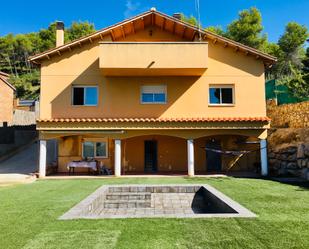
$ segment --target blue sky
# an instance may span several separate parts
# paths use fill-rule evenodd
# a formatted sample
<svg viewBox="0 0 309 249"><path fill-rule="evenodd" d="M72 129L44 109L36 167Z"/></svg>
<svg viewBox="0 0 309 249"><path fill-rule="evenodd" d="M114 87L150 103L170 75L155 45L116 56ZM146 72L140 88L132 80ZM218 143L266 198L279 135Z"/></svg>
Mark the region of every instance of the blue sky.
<svg viewBox="0 0 309 249"><path fill-rule="evenodd" d="M16 0L14 1L5 1L1 2L1 9L6 10L1 12L0 23L0 36L10 33L24 33L33 31L37 31L42 28L46 28L50 23L56 20L63 20L67 26L73 21L88 21L95 24L96 29L100 29L134 15L147 10L154 6L160 11L171 15L176 12L182 12L188 15L196 15L195 0L99 0L84 1L58 0L49 1L35 0L26 1ZM263 18L264 32L268 34L270 41L277 41L280 35L283 33L285 24L290 21L296 21L309 27L309 0L222 0L218 1L210 0L200 0L200 4L201 22L204 27L212 25L218 25L224 27L233 20L237 18L239 11L254 6L258 8L262 13Z"/></svg>

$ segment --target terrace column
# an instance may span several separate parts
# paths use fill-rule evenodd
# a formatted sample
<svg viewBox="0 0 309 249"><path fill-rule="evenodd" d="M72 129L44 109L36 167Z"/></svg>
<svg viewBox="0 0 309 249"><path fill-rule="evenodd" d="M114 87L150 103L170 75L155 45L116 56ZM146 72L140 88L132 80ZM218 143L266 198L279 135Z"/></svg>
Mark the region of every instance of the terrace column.
<svg viewBox="0 0 309 249"><path fill-rule="evenodd" d="M188 166L188 175L190 176L194 176L194 143L193 139L189 139L188 141L187 139L187 150Z"/></svg>
<svg viewBox="0 0 309 249"><path fill-rule="evenodd" d="M268 174L268 170L267 153L267 140L265 139L261 139L260 142L260 149L261 165L261 175L263 176L267 176Z"/></svg>
<svg viewBox="0 0 309 249"><path fill-rule="evenodd" d="M114 168L114 173L116 177L122 176L121 175L121 141L120 139L116 139L115 142L115 151Z"/></svg>
<svg viewBox="0 0 309 249"><path fill-rule="evenodd" d="M47 142L46 140L40 140L39 145L39 177L41 178L46 176L46 156L47 148L46 150Z"/></svg>

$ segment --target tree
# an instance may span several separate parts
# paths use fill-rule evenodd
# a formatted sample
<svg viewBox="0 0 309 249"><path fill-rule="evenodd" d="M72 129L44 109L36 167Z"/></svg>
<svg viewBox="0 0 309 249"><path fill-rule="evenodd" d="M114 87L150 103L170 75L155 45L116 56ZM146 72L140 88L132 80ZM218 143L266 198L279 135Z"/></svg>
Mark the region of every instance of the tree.
<svg viewBox="0 0 309 249"><path fill-rule="evenodd" d="M289 22L286 27L284 34L279 38L278 44L282 50L286 53L290 53L295 51L299 49L305 42L308 37L308 31L306 27L295 22Z"/></svg>
<svg viewBox="0 0 309 249"><path fill-rule="evenodd" d="M40 71L36 70L32 72L34 73L29 73L18 76L11 75L9 81L15 86L16 90L16 94L18 98L30 99L34 99L38 97L40 88L39 81L39 72Z"/></svg>
<svg viewBox="0 0 309 249"><path fill-rule="evenodd" d="M32 66L27 60L29 55L34 54L34 45L32 44L33 40L33 34L32 33L28 34L19 34L15 36L12 34L2 37L0 37L0 70L17 76L24 73L31 72Z"/></svg>
<svg viewBox="0 0 309 249"><path fill-rule="evenodd" d="M69 28L66 31L68 41L72 41L92 33L96 31L95 30L94 24L90 23L86 21L87 22L73 22Z"/></svg>
<svg viewBox="0 0 309 249"><path fill-rule="evenodd" d="M262 19L261 14L257 8L251 8L248 10L244 10L239 13L239 18L228 25L226 34L228 38L249 46L254 48L261 49L267 41L267 36L261 33L263 29L262 23Z"/></svg>
<svg viewBox="0 0 309 249"><path fill-rule="evenodd" d="M42 29L38 32L17 35L9 34L0 38L0 70L11 74L10 80L17 89L17 96L21 98L36 98L39 93L39 73L36 66L28 62L28 57L32 55L55 47L56 39L56 23L51 23L47 29ZM87 22L73 22L71 26L65 31L65 41L68 42L89 34L95 31L94 25Z"/></svg>
<svg viewBox="0 0 309 249"><path fill-rule="evenodd" d="M64 33L65 35L65 42L69 42L77 39L92 33L96 31L94 25L86 21L87 22L73 22L70 27L67 28ZM47 29L41 29L38 34L40 42L39 47L39 49L41 52L49 49L55 47L56 41L56 22L52 23L51 23Z"/></svg>
<svg viewBox="0 0 309 249"><path fill-rule="evenodd" d="M226 36L226 34L222 28L221 26L210 26L204 29L206 30L219 35L222 36Z"/></svg>
<svg viewBox="0 0 309 249"><path fill-rule="evenodd" d="M281 51L281 52L278 56L278 61L276 69L277 77L293 75L292 69L301 69L303 66L302 60L305 56L305 52L303 46L305 42L308 37L308 31L306 27L295 22L289 22L286 27L284 34L279 38L278 45Z"/></svg>
<svg viewBox="0 0 309 249"><path fill-rule="evenodd" d="M182 13L180 14L181 18L181 21L186 22L194 26L198 26L198 22L197 18L192 15L188 16L187 16Z"/></svg>
<svg viewBox="0 0 309 249"><path fill-rule="evenodd" d="M305 100L309 98L309 81L308 83L309 74L303 75L301 71L293 66L290 61L289 65L291 73L289 75L285 76L278 80L278 83L284 85L288 87L290 93L295 97L301 100Z"/></svg>
<svg viewBox="0 0 309 249"><path fill-rule="evenodd" d="M13 60L14 50L14 38L13 34L8 34L7 36L1 37L0 38L0 70L1 70L10 74L12 74L16 73L16 70L14 70Z"/></svg>
<svg viewBox="0 0 309 249"><path fill-rule="evenodd" d="M52 25L51 23L47 29L41 29L38 34L40 42L39 45L39 49L40 51L44 51L52 48L55 47L56 41L56 22L52 23Z"/></svg>
<svg viewBox="0 0 309 249"><path fill-rule="evenodd" d="M262 51L266 53L274 56L277 58L282 57L282 51L279 46L279 45L275 43L271 43L267 42L263 45L262 50ZM265 73L265 77L268 81L269 80L277 78L277 65L279 64L275 64L270 68L266 69Z"/></svg>
<svg viewBox="0 0 309 249"><path fill-rule="evenodd" d="M305 57L302 62L303 64L303 71L305 74L309 74L309 47L307 47Z"/></svg>

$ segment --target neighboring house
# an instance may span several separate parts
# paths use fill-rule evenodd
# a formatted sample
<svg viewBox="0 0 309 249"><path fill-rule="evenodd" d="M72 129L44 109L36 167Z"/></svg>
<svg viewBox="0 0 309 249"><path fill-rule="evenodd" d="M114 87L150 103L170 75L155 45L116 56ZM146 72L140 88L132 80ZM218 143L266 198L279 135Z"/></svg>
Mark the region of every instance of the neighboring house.
<svg viewBox="0 0 309 249"><path fill-rule="evenodd" d="M37 100L21 100L17 98L14 101L14 109L26 111L30 111L34 112L35 111L36 101Z"/></svg>
<svg viewBox="0 0 309 249"><path fill-rule="evenodd" d="M151 9L151 10L67 44L63 44L63 23L57 23L57 47L31 57L30 61L41 66L40 118L37 122L37 128L40 133L40 176L45 176L46 164L46 140L58 139L58 172L68 172L67 164L71 161L87 158L95 158L114 171L114 175L141 173L184 173L192 176L196 173L202 173L226 171L232 164L239 151L253 151L238 161L230 170L241 171L254 170L261 162L263 175L267 174L266 137L270 122L266 115L264 70L275 62L275 58L257 50L185 23L176 18ZM232 151L234 156L228 153L216 153L228 150Z"/></svg>
<svg viewBox="0 0 309 249"><path fill-rule="evenodd" d="M20 125L24 126L31 125L35 125L36 123L36 119L40 116L38 115L39 111L39 102L36 100L21 100L15 97L14 102L14 112L13 123L16 125Z"/></svg>
<svg viewBox="0 0 309 249"><path fill-rule="evenodd" d="M3 72L0 72L0 126L3 126L3 122L9 125L12 123L13 119L13 106L14 94L16 90L14 86L8 81L9 75Z"/></svg>

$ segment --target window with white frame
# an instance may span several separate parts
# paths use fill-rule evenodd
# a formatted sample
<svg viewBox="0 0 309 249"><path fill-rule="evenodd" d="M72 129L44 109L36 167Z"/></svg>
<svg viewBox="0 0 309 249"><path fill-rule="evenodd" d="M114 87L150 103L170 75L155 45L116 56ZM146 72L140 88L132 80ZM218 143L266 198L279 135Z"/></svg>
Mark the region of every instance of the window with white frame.
<svg viewBox="0 0 309 249"><path fill-rule="evenodd" d="M97 106L98 102L98 87L96 86L73 86L72 91L72 104L78 106Z"/></svg>
<svg viewBox="0 0 309 249"><path fill-rule="evenodd" d="M83 158L107 158L108 156L108 146L106 141L99 141L101 142L95 141L86 141L82 143L82 154Z"/></svg>
<svg viewBox="0 0 309 249"><path fill-rule="evenodd" d="M233 105L234 103L234 86L232 85L211 85L209 88L209 104L212 105Z"/></svg>
<svg viewBox="0 0 309 249"><path fill-rule="evenodd" d="M141 103L144 104L165 104L167 101L167 94L166 85L158 85L150 86L146 85L148 86L142 86L141 91Z"/></svg>

